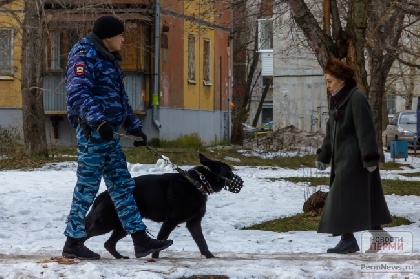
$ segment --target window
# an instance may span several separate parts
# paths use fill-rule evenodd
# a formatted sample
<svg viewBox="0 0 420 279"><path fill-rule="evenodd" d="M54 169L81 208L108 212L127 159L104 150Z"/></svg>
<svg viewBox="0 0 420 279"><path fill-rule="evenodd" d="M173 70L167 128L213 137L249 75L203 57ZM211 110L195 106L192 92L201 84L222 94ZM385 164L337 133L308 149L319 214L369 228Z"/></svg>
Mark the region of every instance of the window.
<svg viewBox="0 0 420 279"><path fill-rule="evenodd" d="M63 50L63 33L59 32L52 32L51 35L51 62L50 69L53 70L58 70L62 68L63 61L61 60L62 56L61 54Z"/></svg>
<svg viewBox="0 0 420 279"><path fill-rule="evenodd" d="M261 123L263 124L267 123L271 121L273 121L273 102L271 101L265 101L263 104L263 106L261 112Z"/></svg>
<svg viewBox="0 0 420 279"><path fill-rule="evenodd" d="M273 20L271 19L259 19L258 22L258 46L259 50L272 50L273 48Z"/></svg>
<svg viewBox="0 0 420 279"><path fill-rule="evenodd" d="M11 29L0 29L0 75L12 75L13 73L13 30Z"/></svg>
<svg viewBox="0 0 420 279"><path fill-rule="evenodd" d="M396 110L396 96L394 95L388 95L386 99L387 105L387 110L388 114L395 114Z"/></svg>
<svg viewBox="0 0 420 279"><path fill-rule="evenodd" d="M76 42L82 37L81 31L75 29L60 30L54 30L49 33L49 42L47 50L47 69L53 71L64 70L66 66L68 53Z"/></svg>
<svg viewBox="0 0 420 279"><path fill-rule="evenodd" d="M190 34L188 36L188 82L193 83L197 82L196 81L195 72L195 36Z"/></svg>
<svg viewBox="0 0 420 279"><path fill-rule="evenodd" d="M204 85L211 85L210 72L210 40L206 39L204 40L203 53L203 77Z"/></svg>

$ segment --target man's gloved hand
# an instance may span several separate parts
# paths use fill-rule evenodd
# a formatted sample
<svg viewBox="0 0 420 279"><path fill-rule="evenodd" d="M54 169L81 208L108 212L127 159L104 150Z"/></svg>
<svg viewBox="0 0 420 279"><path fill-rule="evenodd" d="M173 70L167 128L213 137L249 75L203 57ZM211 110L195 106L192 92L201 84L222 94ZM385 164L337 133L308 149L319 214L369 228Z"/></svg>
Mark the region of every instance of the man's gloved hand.
<svg viewBox="0 0 420 279"><path fill-rule="evenodd" d="M139 129L131 133L130 134L136 137L142 138L142 140L137 140L133 142L134 147L145 146L147 145L147 136L143 133L141 129Z"/></svg>
<svg viewBox="0 0 420 279"><path fill-rule="evenodd" d="M114 132L111 126L111 125L104 121L97 127L97 131L102 141L110 141L112 140L114 136Z"/></svg>
<svg viewBox="0 0 420 279"><path fill-rule="evenodd" d="M377 166L369 166L371 167L367 167L367 170L370 172L372 172L376 170L377 168Z"/></svg>
<svg viewBox="0 0 420 279"><path fill-rule="evenodd" d="M316 161L315 164L317 169L320 170L325 170L326 168L326 164L322 162L318 161Z"/></svg>

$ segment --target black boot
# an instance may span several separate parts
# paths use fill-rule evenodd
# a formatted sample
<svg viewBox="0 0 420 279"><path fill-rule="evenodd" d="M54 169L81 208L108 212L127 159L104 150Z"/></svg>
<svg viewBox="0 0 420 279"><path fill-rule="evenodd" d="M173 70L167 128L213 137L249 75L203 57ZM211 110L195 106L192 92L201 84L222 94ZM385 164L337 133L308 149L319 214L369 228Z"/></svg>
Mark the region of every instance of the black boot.
<svg viewBox="0 0 420 279"><path fill-rule="evenodd" d="M133 241L135 252L136 259L137 258L144 257L152 253L158 252L164 249L165 249L173 244L173 240L159 240L150 238L147 234L146 231L139 231L132 234L131 235Z"/></svg>
<svg viewBox="0 0 420 279"><path fill-rule="evenodd" d="M62 253L62 256L68 258L75 258L83 260L98 260L100 259L100 255L96 253L95 253L89 249L84 245L84 239L78 239L70 237L67 237Z"/></svg>
<svg viewBox="0 0 420 279"><path fill-rule="evenodd" d="M340 242L333 248L329 248L326 253L338 253L342 254L353 253L359 251L359 247L357 243L357 241L353 235L354 234L342 234L342 236Z"/></svg>

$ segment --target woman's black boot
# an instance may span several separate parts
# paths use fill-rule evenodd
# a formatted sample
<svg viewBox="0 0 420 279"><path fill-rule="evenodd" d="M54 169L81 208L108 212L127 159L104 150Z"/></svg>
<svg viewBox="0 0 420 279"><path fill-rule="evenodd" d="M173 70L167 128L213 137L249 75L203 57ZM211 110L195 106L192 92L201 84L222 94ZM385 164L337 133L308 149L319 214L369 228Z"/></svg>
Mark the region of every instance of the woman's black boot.
<svg viewBox="0 0 420 279"><path fill-rule="evenodd" d="M329 248L326 253L339 253L341 254L354 253L360 250L357 241L352 233L348 234L343 234L342 233L340 242L333 248Z"/></svg>

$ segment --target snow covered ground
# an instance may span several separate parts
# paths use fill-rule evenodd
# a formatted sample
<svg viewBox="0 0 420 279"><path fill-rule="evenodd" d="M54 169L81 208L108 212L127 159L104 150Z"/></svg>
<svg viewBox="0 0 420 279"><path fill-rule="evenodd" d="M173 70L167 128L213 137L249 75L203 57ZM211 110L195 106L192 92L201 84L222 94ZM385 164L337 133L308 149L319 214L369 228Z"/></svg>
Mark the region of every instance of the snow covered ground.
<svg viewBox="0 0 420 279"><path fill-rule="evenodd" d="M116 260L102 247L109 234L88 240L86 245L102 257L101 261L85 261L70 265L53 262L39 262L60 255L65 239L63 232L76 178L76 164L72 162L48 165L40 169L0 171L0 279L34 278L181 278L196 275L223 275L232 278L420 278L420 220L420 196L385 196L392 214L406 217L415 223L390 229L392 235L412 235L412 253L359 253L348 255L326 254L326 249L336 245L338 239L325 234L318 234L314 231L280 233L240 229L245 226L301 212L305 196L311 191L305 183L293 183L282 180L269 179L296 176L328 176L329 170L319 171L313 168L304 168L293 170L281 168L244 166L236 168L236 172L245 182L242 192L235 194L225 191L209 196L207 212L202 225L209 249L217 258L207 259L201 256L184 224L175 229L170 238L174 240L174 244L161 253L161 257L155 261L149 258L135 259L130 236L120 241L117 248L123 254L131 256L130 260ZM406 163L402 158L396 161L413 166L402 171L381 171L382 179L420 180L399 175L403 172L417 172L420 165L420 158L409 157ZM170 171L170 168L159 165L130 164L129 169L133 176ZM152 234L156 235L160 224L144 220ZM361 240L367 233L361 232L355 234L361 246ZM281 154L265 154L271 157ZM191 166L180 166L185 170ZM101 191L106 188L102 184Z"/></svg>

